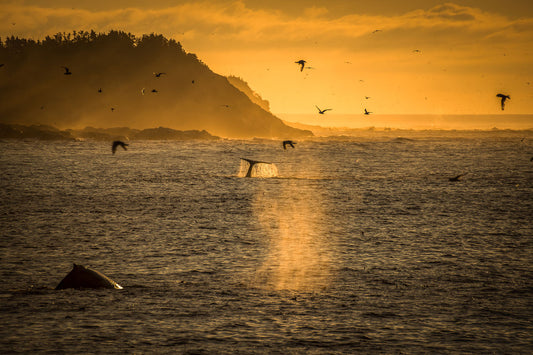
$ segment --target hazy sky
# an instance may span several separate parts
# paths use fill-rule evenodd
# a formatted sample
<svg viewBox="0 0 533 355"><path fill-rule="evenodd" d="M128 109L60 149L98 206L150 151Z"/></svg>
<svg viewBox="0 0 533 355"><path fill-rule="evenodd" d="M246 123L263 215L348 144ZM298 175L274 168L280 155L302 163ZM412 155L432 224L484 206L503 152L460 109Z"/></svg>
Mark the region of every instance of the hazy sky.
<svg viewBox="0 0 533 355"><path fill-rule="evenodd" d="M106 31L117 29L139 34L156 32L180 41L186 51L195 53L218 74L242 76L263 98L269 100L273 113L316 113L315 105L334 110L327 113L361 113L365 107L377 114L411 113L462 114L502 114L496 94L502 92L512 96L503 113L533 114L533 5L531 0L469 0L449 2L429 0L373 0L275 1L253 0L228 1L162 0L143 1L131 0L107 1L30 0L0 1L0 37L15 35L38 39L61 31L86 30ZM295 60L305 59L312 68L300 72Z"/></svg>

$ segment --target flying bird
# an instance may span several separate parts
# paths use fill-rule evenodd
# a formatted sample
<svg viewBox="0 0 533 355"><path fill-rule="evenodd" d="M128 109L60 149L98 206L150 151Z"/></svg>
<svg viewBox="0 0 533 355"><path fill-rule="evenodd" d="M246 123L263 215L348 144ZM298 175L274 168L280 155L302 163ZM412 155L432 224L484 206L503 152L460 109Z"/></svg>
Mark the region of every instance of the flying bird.
<svg viewBox="0 0 533 355"><path fill-rule="evenodd" d="M125 150L127 150L126 146L130 145L129 144L116 140L118 141L113 141L112 146L112 153L115 154L117 147L120 146Z"/></svg>
<svg viewBox="0 0 533 355"><path fill-rule="evenodd" d="M69 68L64 66L62 67L63 69L64 67L65 71L64 75L71 75L72 73L69 69Z"/></svg>
<svg viewBox="0 0 533 355"><path fill-rule="evenodd" d="M165 72L161 72L155 73L155 72L153 73L156 78L157 78L161 77L161 75L166 75L166 74Z"/></svg>
<svg viewBox="0 0 533 355"><path fill-rule="evenodd" d="M283 144L283 148L286 149L287 144L288 145L292 147L292 148L296 148L293 146L298 142L295 142L291 140L286 140L281 144Z"/></svg>
<svg viewBox="0 0 533 355"><path fill-rule="evenodd" d="M372 97L366 96L365 95L365 99L370 99Z"/></svg>
<svg viewBox="0 0 533 355"><path fill-rule="evenodd" d="M317 106L316 105L314 106L318 109L318 113L320 114L324 114L326 111L331 110L333 109L328 109L330 108L322 110Z"/></svg>
<svg viewBox="0 0 533 355"><path fill-rule="evenodd" d="M366 107L364 110L364 115L368 115L372 113L372 112L367 111Z"/></svg>
<svg viewBox="0 0 533 355"><path fill-rule="evenodd" d="M500 93L495 96L502 98L501 99L501 110L504 110L505 102L508 99L510 99L510 96L509 95L505 95Z"/></svg>
<svg viewBox="0 0 533 355"><path fill-rule="evenodd" d="M449 178L449 181L454 182L455 182L459 181L461 177L467 174L468 173L464 173L459 175L458 175L454 177Z"/></svg>
<svg viewBox="0 0 533 355"><path fill-rule="evenodd" d="M159 92L155 89L152 89L151 92L153 93L157 93Z"/></svg>
<svg viewBox="0 0 533 355"><path fill-rule="evenodd" d="M382 32L382 30L378 29L377 29L372 32L373 34L378 32Z"/></svg>
<svg viewBox="0 0 533 355"><path fill-rule="evenodd" d="M300 65L300 71L304 71L303 70L305 66L306 61L304 60L298 60L300 61L296 61L295 63Z"/></svg>
<svg viewBox="0 0 533 355"><path fill-rule="evenodd" d="M414 53L420 53L422 52L418 49L415 49L411 51Z"/></svg>

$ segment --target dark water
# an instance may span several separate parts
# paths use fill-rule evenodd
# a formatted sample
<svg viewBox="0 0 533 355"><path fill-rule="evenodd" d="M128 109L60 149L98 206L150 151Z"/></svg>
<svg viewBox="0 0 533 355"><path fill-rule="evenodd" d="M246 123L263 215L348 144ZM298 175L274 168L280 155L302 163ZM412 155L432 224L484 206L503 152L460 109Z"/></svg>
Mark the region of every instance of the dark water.
<svg viewBox="0 0 533 355"><path fill-rule="evenodd" d="M296 149L284 151L278 141L162 142L131 142L129 150L112 155L106 142L0 141L0 275L0 352L5 353L303 353L533 353L533 175L533 137L530 132L513 135L492 132L467 135L400 138L380 135L342 140L320 139L298 142ZM124 290L52 290L71 269L73 261L97 269L124 286ZM239 157L276 162L278 178L239 178ZM451 183L448 178L467 171L461 182Z"/></svg>

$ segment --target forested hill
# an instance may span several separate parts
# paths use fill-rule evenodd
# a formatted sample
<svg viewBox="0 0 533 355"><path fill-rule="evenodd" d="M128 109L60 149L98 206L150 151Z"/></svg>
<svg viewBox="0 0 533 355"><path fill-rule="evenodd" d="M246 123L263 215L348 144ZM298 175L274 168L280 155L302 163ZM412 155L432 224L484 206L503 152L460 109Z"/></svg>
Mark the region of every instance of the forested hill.
<svg viewBox="0 0 533 355"><path fill-rule="evenodd" d="M192 53L186 53L179 42L154 34L139 37L120 31L112 31L104 34L84 31L46 37L41 41L11 37L0 41L0 99L0 123L30 124L47 124L64 129L91 126L104 128L121 126L142 129L162 126L180 130L205 130L216 135L226 137L301 137L312 133L287 126L282 121L253 102L242 92L229 83L226 78L213 72Z"/></svg>

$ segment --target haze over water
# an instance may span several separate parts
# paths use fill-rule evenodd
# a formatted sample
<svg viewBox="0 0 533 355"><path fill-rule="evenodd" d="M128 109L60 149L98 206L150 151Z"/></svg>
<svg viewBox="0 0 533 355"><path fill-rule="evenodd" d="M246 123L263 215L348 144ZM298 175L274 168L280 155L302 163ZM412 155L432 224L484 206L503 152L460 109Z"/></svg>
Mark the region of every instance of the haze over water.
<svg viewBox="0 0 533 355"><path fill-rule="evenodd" d="M146 353L394 353L441 352L474 353L526 353L532 351L533 250L531 212L533 208L533 137L530 131L508 132L446 132L398 137L394 132L382 132L351 138L317 138L298 142L295 149L284 150L276 140L233 140L180 142L132 141L128 150L111 154L108 142L80 141L74 142L0 141L0 221L1 227L0 346L3 352ZM73 262L93 267L122 284L124 290L52 290L71 268ZM274 162L279 176L270 178L243 178L239 173L241 157ZM461 181L452 183L447 178L466 172Z"/></svg>

